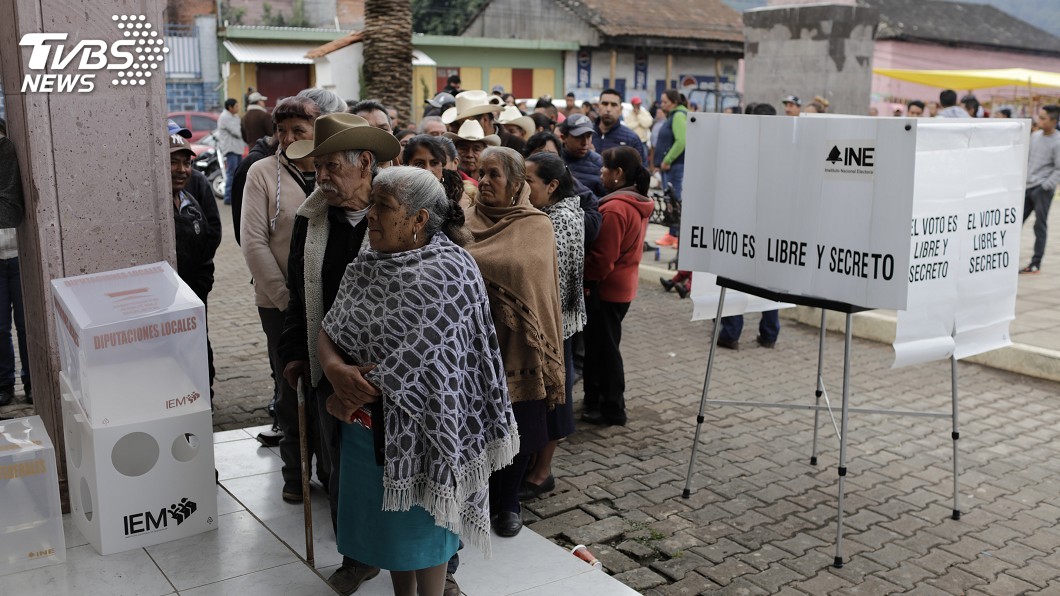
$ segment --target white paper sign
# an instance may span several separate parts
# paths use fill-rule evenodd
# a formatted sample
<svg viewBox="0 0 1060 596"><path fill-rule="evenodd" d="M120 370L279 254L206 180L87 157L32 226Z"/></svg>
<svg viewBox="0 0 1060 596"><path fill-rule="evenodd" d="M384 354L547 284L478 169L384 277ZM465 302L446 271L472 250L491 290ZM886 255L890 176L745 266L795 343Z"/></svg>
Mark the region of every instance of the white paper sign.
<svg viewBox="0 0 1060 596"><path fill-rule="evenodd" d="M909 297L906 310L898 312L894 368L955 356L959 359L1011 344L1008 325L1014 319L1021 221L1020 216L1025 185L1028 147L1028 121L935 121L918 123L913 217L910 240Z"/></svg>
<svg viewBox="0 0 1060 596"><path fill-rule="evenodd" d="M690 297L693 303L692 321L705 320L712 320L716 317L721 288L716 283L717 276L704 272L694 272ZM731 289L726 289L722 317L774 310L793 308L795 304L777 302Z"/></svg>
<svg viewBox="0 0 1060 596"><path fill-rule="evenodd" d="M911 216L916 133L909 120L856 117L808 118L707 114L696 114L690 118L687 141L680 253L680 269L704 271L777 292L826 299L869 308L905 308L909 258L907 227Z"/></svg>

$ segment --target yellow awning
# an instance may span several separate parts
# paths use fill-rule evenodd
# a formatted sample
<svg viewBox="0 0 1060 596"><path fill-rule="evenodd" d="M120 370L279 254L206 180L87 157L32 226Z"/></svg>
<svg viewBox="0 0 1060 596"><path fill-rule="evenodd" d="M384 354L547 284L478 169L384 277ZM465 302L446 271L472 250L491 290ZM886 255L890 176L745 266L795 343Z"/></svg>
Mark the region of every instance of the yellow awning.
<svg viewBox="0 0 1060 596"><path fill-rule="evenodd" d="M897 79L934 87L961 90L970 90L1006 86L1041 87L1060 88L1060 74L1056 73L1019 68L1001 69L951 70L916 70L873 68L874 73Z"/></svg>

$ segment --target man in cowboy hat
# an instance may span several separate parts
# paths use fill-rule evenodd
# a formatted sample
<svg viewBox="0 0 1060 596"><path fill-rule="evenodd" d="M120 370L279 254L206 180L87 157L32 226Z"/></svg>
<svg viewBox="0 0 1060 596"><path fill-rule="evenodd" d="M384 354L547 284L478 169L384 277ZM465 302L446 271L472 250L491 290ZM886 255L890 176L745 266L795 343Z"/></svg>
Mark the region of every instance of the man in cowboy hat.
<svg viewBox="0 0 1060 596"><path fill-rule="evenodd" d="M508 136L507 142L502 141L503 145L514 149L522 153L526 140L536 132L537 126L533 119L525 115L516 106L506 106L497 118L496 121L507 134Z"/></svg>
<svg viewBox="0 0 1060 596"><path fill-rule="evenodd" d="M363 379L360 368L349 366L348 383L335 388L322 373L316 354L316 339L322 319L334 302L347 265L357 256L367 229L366 215L374 170L379 162L389 161L398 155L401 146L393 135L352 114L335 113L317 118L314 124L314 139L294 142L285 150L290 159L312 157L316 171L316 188L298 210L293 226L287 283L290 297L279 349L286 381L296 389L301 378L310 390L306 402L318 411L323 465L331 470L328 490L333 526L338 524L337 512L340 480L338 421L326 411L325 400L334 393L345 396L350 392L371 393L376 391ZM379 571L344 556L342 564L327 580L341 594L352 594L364 581L378 575Z"/></svg>
<svg viewBox="0 0 1060 596"><path fill-rule="evenodd" d="M478 192L477 183L479 159L486 146L501 146L501 140L496 134L486 135L478 121L472 118L467 118L456 133L447 132L443 135L454 142L459 156L458 171L464 183L464 188L473 202L477 199Z"/></svg>
<svg viewBox="0 0 1060 596"><path fill-rule="evenodd" d="M499 97L488 95L485 91L479 90L463 91L455 96L455 105L442 113L442 121L450 126L450 131L456 133L466 119L473 119L477 121L486 135L493 135L497 132L494 126L494 117L502 111L503 107Z"/></svg>

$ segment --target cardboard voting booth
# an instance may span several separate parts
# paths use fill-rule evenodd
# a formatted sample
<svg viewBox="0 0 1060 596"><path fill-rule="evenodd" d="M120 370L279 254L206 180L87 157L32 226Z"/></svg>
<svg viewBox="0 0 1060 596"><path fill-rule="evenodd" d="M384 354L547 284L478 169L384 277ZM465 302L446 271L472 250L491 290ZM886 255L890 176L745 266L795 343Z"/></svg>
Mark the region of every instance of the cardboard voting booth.
<svg viewBox="0 0 1060 596"><path fill-rule="evenodd" d="M217 529L217 507L214 471L212 420L210 412L190 412L156 420L96 427L88 423L86 415L64 378L62 403L72 521L98 552L104 555L161 543Z"/></svg>
<svg viewBox="0 0 1060 596"><path fill-rule="evenodd" d="M679 268L716 274L721 289L716 316L724 315L727 288L766 298L822 308L817 385L813 405L707 399L720 325L715 325L684 496L688 498L706 404L814 410L815 414L811 465L816 465L819 412L832 410L822 379L825 310L846 313L841 414L836 428L839 441L836 567L843 567L843 521L849 412L952 419L955 520L960 518L956 358L1006 345L1015 303L1020 203L1027 162L1027 122L940 121L833 116L803 118L697 114L689 118ZM951 362L951 412L899 411L849 407L852 313L873 308L901 310L896 351L899 365L950 356Z"/></svg>
<svg viewBox="0 0 1060 596"><path fill-rule="evenodd" d="M54 447L39 415L11 420L0 421L0 515L0 575L66 562L66 551Z"/></svg>
<svg viewBox="0 0 1060 596"><path fill-rule="evenodd" d="M62 279L52 281L61 367L91 424L101 426L151 420L166 416L210 410L204 305L168 264L161 263Z"/></svg>

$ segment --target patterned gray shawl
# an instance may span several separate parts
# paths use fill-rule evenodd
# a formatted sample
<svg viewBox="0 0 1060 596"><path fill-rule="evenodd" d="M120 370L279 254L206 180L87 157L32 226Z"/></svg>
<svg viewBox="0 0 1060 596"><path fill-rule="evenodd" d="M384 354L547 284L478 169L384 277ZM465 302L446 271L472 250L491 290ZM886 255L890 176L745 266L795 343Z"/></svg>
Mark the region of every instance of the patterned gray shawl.
<svg viewBox="0 0 1060 596"><path fill-rule="evenodd" d="M331 339L359 365L378 364L367 377L383 394L385 445L384 449L383 510L403 512L418 504L434 516L436 524L454 532L490 556L488 484L490 473L509 464L519 449L518 432L508 396L506 378L483 279L471 255L437 232L429 244L418 250L389 254L366 250L347 267L338 295L322 326Z"/></svg>
<svg viewBox="0 0 1060 596"><path fill-rule="evenodd" d="M585 262L584 243L584 213L580 206L580 199L576 196L563 199L542 209L549 217L553 225L557 246L560 298L563 320L563 339L565 340L584 328L587 319L583 283L583 275Z"/></svg>

